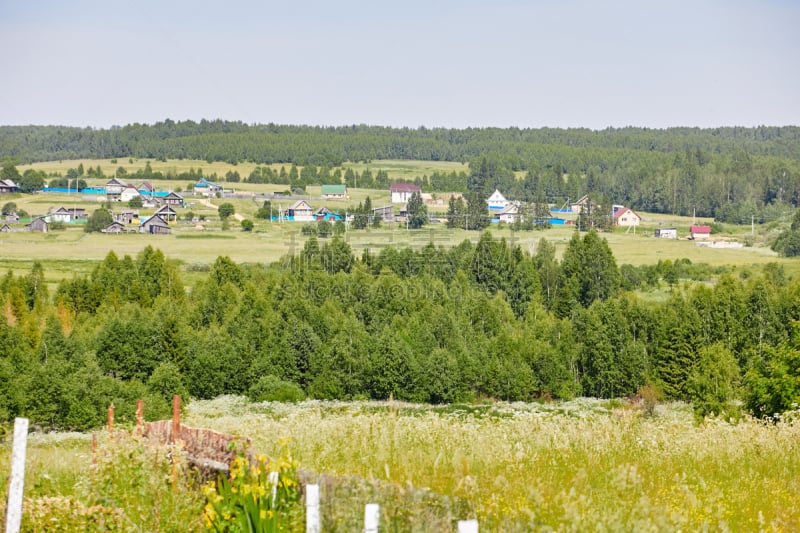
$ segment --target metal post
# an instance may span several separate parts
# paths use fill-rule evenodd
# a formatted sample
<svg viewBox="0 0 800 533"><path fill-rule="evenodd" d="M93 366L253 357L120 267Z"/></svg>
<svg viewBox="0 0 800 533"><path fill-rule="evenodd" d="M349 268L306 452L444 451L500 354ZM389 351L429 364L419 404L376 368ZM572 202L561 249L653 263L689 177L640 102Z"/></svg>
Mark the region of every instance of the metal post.
<svg viewBox="0 0 800 533"><path fill-rule="evenodd" d="M22 504L25 468L26 450L28 427L28 419L22 418L16 418L14 426L11 472L6 514L6 533L18 533L20 529L22 512Z"/></svg>

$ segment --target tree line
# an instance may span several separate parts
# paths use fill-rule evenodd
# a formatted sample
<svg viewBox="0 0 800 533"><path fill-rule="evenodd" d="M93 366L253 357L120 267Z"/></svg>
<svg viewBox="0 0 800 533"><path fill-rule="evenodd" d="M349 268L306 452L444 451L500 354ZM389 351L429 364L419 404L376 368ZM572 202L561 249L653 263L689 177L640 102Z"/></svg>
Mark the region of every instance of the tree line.
<svg viewBox="0 0 800 533"><path fill-rule="evenodd" d="M179 122L168 120L152 125L135 124L103 130L44 126L0 126L0 154L24 163L43 160L125 157L240 162L249 161L263 165L283 162L289 167L278 173L265 166L245 177L231 171L230 180L294 184L345 183L352 186L386 188L388 175L364 170L361 176L346 167L346 162L398 159L468 162L469 172L417 176L414 181L430 191L502 190L511 199L526 200L538 195L551 203L566 203L590 192L604 195L609 201L645 211L716 217L721 222L746 224L753 220L768 221L783 215L800 201L800 128L794 126L742 128L673 128L657 130L643 128L573 129L466 128L394 128L360 125L336 127L257 125L221 121Z"/></svg>
<svg viewBox="0 0 800 533"><path fill-rule="evenodd" d="M758 277L738 277L684 260L640 267L618 266L605 240L594 231L573 236L559 261L553 245L541 238L533 256L511 242L484 233L476 245L466 241L450 249L428 245L419 250L388 248L355 256L346 241L338 236L321 243L312 235L297 252L271 265L242 265L220 256L191 290L185 290L177 264L149 246L136 257L109 255L88 275L65 280L49 295L40 264L24 275L9 273L0 280L0 421L23 415L42 427L86 429L102 424L105 407L113 402L122 420L133 419L136 398L145 398L149 417L167 416L172 393L207 399L223 394L250 394L253 398L308 397L328 399L395 399L436 403L467 402L490 398L525 401L586 395L609 398L633 395L646 386L661 390L666 398L691 400L700 414L736 414L738 398L756 416L770 416L788 409L800 398L796 360L800 351L800 332L793 328L800 316L800 283L772 264ZM666 298L640 297L655 288L666 292Z"/></svg>

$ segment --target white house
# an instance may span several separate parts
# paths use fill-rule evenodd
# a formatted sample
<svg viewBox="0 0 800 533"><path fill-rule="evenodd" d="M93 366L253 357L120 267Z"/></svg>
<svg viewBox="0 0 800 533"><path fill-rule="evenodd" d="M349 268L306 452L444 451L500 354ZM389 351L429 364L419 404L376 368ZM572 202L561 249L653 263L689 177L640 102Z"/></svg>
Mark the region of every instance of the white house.
<svg viewBox="0 0 800 533"><path fill-rule="evenodd" d="M125 203L129 202L133 198L141 196L141 195L138 189L132 185L127 185L121 192L119 196L119 201Z"/></svg>
<svg viewBox="0 0 800 533"><path fill-rule="evenodd" d="M390 185L390 191L391 203L395 203L406 204L413 194L421 192L420 187L414 184L406 183L394 183Z"/></svg>
<svg viewBox="0 0 800 533"><path fill-rule="evenodd" d="M519 202L509 202L507 206L498 212L493 214L493 219L499 222L510 224L518 220L520 216L519 209Z"/></svg>
<svg viewBox="0 0 800 533"><path fill-rule="evenodd" d="M656 228L654 234L655 237L658 238L677 239L677 228Z"/></svg>
<svg viewBox="0 0 800 533"><path fill-rule="evenodd" d="M711 227L706 225L692 225L690 228L690 235L692 239L697 240L705 240L710 239Z"/></svg>
<svg viewBox="0 0 800 533"><path fill-rule="evenodd" d="M491 210L502 210L506 208L509 204L508 200L496 189L492 194L487 200L488 208Z"/></svg>

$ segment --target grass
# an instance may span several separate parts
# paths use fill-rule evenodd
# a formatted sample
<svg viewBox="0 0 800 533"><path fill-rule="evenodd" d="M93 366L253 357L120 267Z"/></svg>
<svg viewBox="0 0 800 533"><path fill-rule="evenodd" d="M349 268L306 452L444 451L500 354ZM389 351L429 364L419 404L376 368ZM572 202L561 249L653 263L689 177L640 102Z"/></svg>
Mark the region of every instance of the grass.
<svg viewBox="0 0 800 533"><path fill-rule="evenodd" d="M352 531L361 528L364 503L379 502L382 507L382 527L389 531L452 531L455 519L478 518L482 531L792 531L800 529L800 507L796 506L800 482L800 424L788 421L766 424L748 418L737 424L712 419L696 426L689 406L682 404L658 405L655 416L647 417L636 403L582 399L567 402L536 404L493 403L481 406L429 406L388 402L304 402L299 404L249 403L242 397L225 397L188 404L184 423L252 438L255 452L278 456L285 436L305 472L304 479L322 483L323 528L327 531ZM33 435L26 486L26 496L62 496L80 499L86 506L95 502L102 489L85 485L90 446L88 436ZM184 507L173 509L170 516L199 516L201 504L189 494L172 503L164 492L128 467L120 469L123 479L104 490L113 491L105 503L129 513L153 501ZM0 472L7 473L8 443L0 445ZM151 524L168 519L147 510L141 523ZM139 457L123 442L123 457ZM157 469L151 474L158 479L165 471ZM169 530L162 527L146 526L148 530ZM128 479L137 480L124 491Z"/></svg>

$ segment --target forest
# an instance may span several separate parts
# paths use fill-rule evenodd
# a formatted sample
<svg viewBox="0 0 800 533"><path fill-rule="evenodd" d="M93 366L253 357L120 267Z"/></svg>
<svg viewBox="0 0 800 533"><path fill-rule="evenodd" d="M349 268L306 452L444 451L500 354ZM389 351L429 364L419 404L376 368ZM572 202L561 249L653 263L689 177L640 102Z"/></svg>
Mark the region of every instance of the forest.
<svg viewBox="0 0 800 533"><path fill-rule="evenodd" d="M435 173L414 179L427 191L490 192L499 187L509 199L530 200L539 196L552 204L562 204L593 192L615 203L650 212L714 217L721 222L740 224L771 221L787 214L800 200L800 127L671 128L662 130L627 127L596 131L585 129L449 128L395 128L361 125L330 127L249 124L222 121L178 122L167 120L151 125L135 124L103 130L50 126L0 126L0 153L20 164L38 161L88 158L196 159L234 163L286 164L282 173L263 167L247 176L230 173L229 180L294 184L345 183L352 186L386 188L387 176L365 171L361 177L347 167L348 162L394 159L468 162L470 173Z"/></svg>
<svg viewBox="0 0 800 533"><path fill-rule="evenodd" d="M388 248L356 256L339 236L322 243L309 236L301 252L269 265L235 263L220 256L189 291L182 281L178 264L150 246L134 257L110 254L88 275L63 280L53 294L48 293L41 264L22 274L7 273L0 281L0 301L5 317L0 323L0 421L25 413L37 427L51 429L86 429L101 425L106 407L113 402L121 421L132 420L136 398L145 398L148 419L164 416L175 392L200 399L240 393L255 399L394 399L434 403L567 399L582 395L611 399L656 391L659 397L691 401L699 417L715 413L736 419L743 409L758 417L771 417L790 408L800 393L800 328L800 280L790 279L779 265L769 264L759 276L739 275L682 260L642 266L618 265L605 240L595 231L574 234L560 261L544 238L532 256L485 231L476 245L466 241L451 249L429 245L419 250Z"/></svg>

